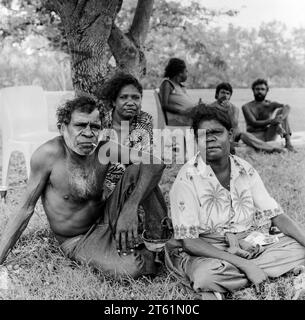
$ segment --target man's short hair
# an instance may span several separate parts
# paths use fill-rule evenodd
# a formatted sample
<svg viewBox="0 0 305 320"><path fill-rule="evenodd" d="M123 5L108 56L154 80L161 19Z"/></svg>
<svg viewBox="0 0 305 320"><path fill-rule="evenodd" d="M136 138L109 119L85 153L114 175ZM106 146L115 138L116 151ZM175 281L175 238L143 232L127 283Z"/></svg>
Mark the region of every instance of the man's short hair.
<svg viewBox="0 0 305 320"><path fill-rule="evenodd" d="M86 96L81 96L68 101L63 105L59 106L56 113L57 117L57 124L58 130L64 122L67 126L70 123L72 114L75 110L86 113L90 114L92 112L97 108L99 112L100 111L100 107L96 101L96 100L90 97Z"/></svg>
<svg viewBox="0 0 305 320"><path fill-rule="evenodd" d="M177 58L171 58L168 62L167 66L165 68L164 77L167 78L171 78L179 74L179 73L183 72L186 67L186 66L185 62L181 59Z"/></svg>
<svg viewBox="0 0 305 320"><path fill-rule="evenodd" d="M230 117L227 111L222 110L214 106L208 105L201 103L194 108L192 116L192 128L194 132L196 139L198 139L198 128L201 122L204 121L211 120L215 120L222 124L229 132L232 128L232 125Z"/></svg>
<svg viewBox="0 0 305 320"><path fill-rule="evenodd" d="M218 84L216 88L215 97L215 99L218 99L218 95L220 91L221 90L223 89L230 92L232 96L233 90L233 89L231 85L229 85L231 84L227 82L223 82L219 84Z"/></svg>
<svg viewBox="0 0 305 320"><path fill-rule="evenodd" d="M96 91L96 95L98 99L105 101L103 102L108 102L108 104L110 104L117 99L118 95L122 88L128 85L132 85L138 90L142 97L143 93L143 88L141 84L138 80L138 79L133 76L132 75L127 73L119 72L114 75L111 79L107 81Z"/></svg>
<svg viewBox="0 0 305 320"><path fill-rule="evenodd" d="M263 79L264 78L260 78L258 79L253 82L251 88L252 86L252 91L254 91L254 88L258 85L262 84L266 85L268 91L269 89L269 88L267 80Z"/></svg>

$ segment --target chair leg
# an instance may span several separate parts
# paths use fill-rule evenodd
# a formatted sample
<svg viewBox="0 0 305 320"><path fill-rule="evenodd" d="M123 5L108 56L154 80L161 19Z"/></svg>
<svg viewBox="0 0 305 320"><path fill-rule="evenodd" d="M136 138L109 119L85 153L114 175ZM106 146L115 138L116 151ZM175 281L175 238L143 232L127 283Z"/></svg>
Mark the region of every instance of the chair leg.
<svg viewBox="0 0 305 320"><path fill-rule="evenodd" d="M8 186L8 175L9 163L11 154L11 150L4 145L3 144L2 155L2 185L4 186Z"/></svg>
<svg viewBox="0 0 305 320"><path fill-rule="evenodd" d="M31 151L31 147L25 147L23 151L24 157L25 158L26 172L27 177L29 180L30 170L30 162L32 153Z"/></svg>

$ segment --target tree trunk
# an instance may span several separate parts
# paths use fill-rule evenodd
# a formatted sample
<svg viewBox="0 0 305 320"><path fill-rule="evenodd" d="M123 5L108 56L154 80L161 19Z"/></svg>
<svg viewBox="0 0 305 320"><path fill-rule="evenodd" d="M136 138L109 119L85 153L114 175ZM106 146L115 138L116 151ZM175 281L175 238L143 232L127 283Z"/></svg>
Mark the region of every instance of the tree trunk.
<svg viewBox="0 0 305 320"><path fill-rule="evenodd" d="M143 45L148 31L149 21L152 11L154 0L139 0L129 32L125 35L115 24L115 18L120 9L122 4L122 0L54 0L54 10L60 15L65 31L71 56L72 82L76 92L85 92L95 94L98 89L113 72L119 70L130 73L139 78L145 74L146 70L146 61L143 49ZM116 63L115 67L110 65L109 60L113 56Z"/></svg>

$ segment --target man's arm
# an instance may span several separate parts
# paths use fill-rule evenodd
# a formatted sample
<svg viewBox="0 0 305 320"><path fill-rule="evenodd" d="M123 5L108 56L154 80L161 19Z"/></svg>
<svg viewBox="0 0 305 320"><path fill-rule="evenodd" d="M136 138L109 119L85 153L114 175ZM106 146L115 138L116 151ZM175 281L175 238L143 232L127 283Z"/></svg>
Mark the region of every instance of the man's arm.
<svg viewBox="0 0 305 320"><path fill-rule="evenodd" d="M272 224L280 229L280 231L289 236L293 238L303 246L305 247L305 230L301 228L300 227L299 225L288 216L285 214L281 214L271 219L272 220Z"/></svg>
<svg viewBox="0 0 305 320"><path fill-rule="evenodd" d="M270 102L270 108L271 106L273 113L276 110L281 110L281 112L276 117L276 118L279 117L281 118L278 120L282 120L286 118L287 118L288 114L290 113L291 107L288 105L283 104L275 102Z"/></svg>
<svg viewBox="0 0 305 320"><path fill-rule="evenodd" d="M31 159L31 171L22 205L17 214L14 215L9 221L1 238L0 247L0 265L4 262L10 250L15 244L26 227L34 211L35 206L41 194L44 189L50 173L50 168L48 164L50 161L50 156L45 151L45 145L36 150Z"/></svg>
<svg viewBox="0 0 305 320"><path fill-rule="evenodd" d="M245 105L241 107L247 124L252 126L253 127L258 128L262 128L272 123L272 119L262 120L257 120L251 111L249 106L247 105Z"/></svg>
<svg viewBox="0 0 305 320"><path fill-rule="evenodd" d="M120 215L117 221L115 239L116 237L116 245L118 250L122 250L123 253L126 253L128 249L133 249L134 243L138 241L138 216L137 212L139 205L148 195L158 183L162 175L165 165L163 164L150 164L152 165L139 164L139 176L131 194L129 196L127 200L124 204L121 210Z"/></svg>
<svg viewBox="0 0 305 320"><path fill-rule="evenodd" d="M131 194L129 196L122 208L116 226L116 234L115 234L117 249L122 251L123 253L127 253L127 249L133 247L134 240L137 241L138 237L137 229L138 227L138 217L137 213L138 207L142 200L144 200L160 180L165 166L161 159L153 156L153 147L149 151L143 152L120 144L115 140L110 140L101 146L99 150L99 160L102 164L106 164L109 162L120 162L126 164L130 164L137 165L139 169L139 176Z"/></svg>

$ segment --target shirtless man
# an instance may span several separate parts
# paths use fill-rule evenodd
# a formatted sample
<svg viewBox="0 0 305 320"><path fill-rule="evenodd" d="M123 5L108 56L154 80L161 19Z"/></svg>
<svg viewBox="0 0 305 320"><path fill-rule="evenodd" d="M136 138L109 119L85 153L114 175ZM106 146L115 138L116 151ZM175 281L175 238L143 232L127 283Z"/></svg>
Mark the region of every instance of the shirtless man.
<svg viewBox="0 0 305 320"><path fill-rule="evenodd" d="M255 99L241 107L247 124L247 131L250 132L259 139L266 142L275 140L279 134L286 141L285 148L290 151L295 151L291 143L291 130L288 121L288 117L290 110L290 106L276 102L272 102L265 99L269 89L267 81L264 79L258 79L252 83L252 89Z"/></svg>
<svg viewBox="0 0 305 320"><path fill-rule="evenodd" d="M7 255L26 227L34 211L35 206L40 196L51 228L60 244L63 251L68 257L77 261L86 263L105 272L115 275L127 274L133 277L155 273L154 254L143 248L137 247L138 237L137 231L138 223L137 208L140 203L148 201L150 192L158 183L164 168L164 164L132 164L128 167L111 196L105 202L103 192L103 185L109 164L101 164L101 151L106 145L98 142L101 126L100 112L95 100L87 97L80 97L68 102L57 111L58 121L58 127L61 135L45 143L36 150L31 159L31 170L24 199L19 212L9 222L2 236L0 244L0 265L4 262ZM156 238L161 236L160 222L164 217L165 212L155 212L155 217L151 221L152 235ZM149 170L143 170L142 166L149 166Z"/></svg>

